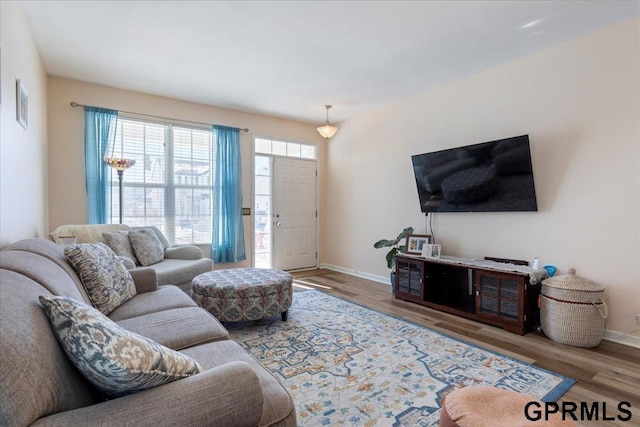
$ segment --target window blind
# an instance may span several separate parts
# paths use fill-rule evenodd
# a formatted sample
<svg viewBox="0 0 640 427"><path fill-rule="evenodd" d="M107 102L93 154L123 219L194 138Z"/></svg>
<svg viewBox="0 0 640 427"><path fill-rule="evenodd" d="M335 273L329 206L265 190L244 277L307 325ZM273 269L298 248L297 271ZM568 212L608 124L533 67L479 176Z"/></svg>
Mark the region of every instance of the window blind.
<svg viewBox="0 0 640 427"><path fill-rule="evenodd" d="M212 172L214 164L214 151L212 145L212 134L209 130L179 126L168 123L157 123L120 117L118 123L113 155L137 160L136 165L125 171L123 179L123 223L134 226L154 225L161 229L168 239L178 244L195 243L209 244L211 240L212 190L213 183ZM112 208L116 218L119 205L117 175L112 173Z"/></svg>

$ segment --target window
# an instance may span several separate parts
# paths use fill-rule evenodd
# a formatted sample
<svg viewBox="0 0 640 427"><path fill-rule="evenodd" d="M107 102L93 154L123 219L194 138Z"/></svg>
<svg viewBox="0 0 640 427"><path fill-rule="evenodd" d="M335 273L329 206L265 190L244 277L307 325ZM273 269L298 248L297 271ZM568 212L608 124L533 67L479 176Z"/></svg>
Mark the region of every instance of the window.
<svg viewBox="0 0 640 427"><path fill-rule="evenodd" d="M254 213L254 266L257 268L272 268L271 249L271 211L272 161L271 157L267 156L255 155L254 197L255 198Z"/></svg>
<svg viewBox="0 0 640 427"><path fill-rule="evenodd" d="M118 121L115 147L119 148L124 157L136 160L136 166L125 171L123 177L123 223L134 226L154 225L161 229L168 239L178 244L195 243L210 244L212 240L212 232L214 151L212 145L212 132L206 129L192 128L163 123L149 122L120 117ZM117 219L119 206L117 173L112 173L112 217Z"/></svg>
<svg viewBox="0 0 640 427"><path fill-rule="evenodd" d="M272 140L260 138L255 138L255 153L269 154L296 158L316 160L317 156L317 147L313 145L302 144L298 143L275 140Z"/></svg>

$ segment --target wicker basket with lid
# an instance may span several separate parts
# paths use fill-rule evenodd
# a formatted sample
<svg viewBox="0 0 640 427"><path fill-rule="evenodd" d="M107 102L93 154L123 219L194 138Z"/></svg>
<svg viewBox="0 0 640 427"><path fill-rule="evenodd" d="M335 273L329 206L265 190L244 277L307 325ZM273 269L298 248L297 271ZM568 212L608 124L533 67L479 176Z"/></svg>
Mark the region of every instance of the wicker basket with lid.
<svg viewBox="0 0 640 427"><path fill-rule="evenodd" d="M580 347L595 347L600 343L607 318L607 308L604 298L604 291L605 287L593 281L579 277L575 273L575 269L571 268L566 275L555 276L542 281L540 314L541 322L544 333L555 342Z"/></svg>

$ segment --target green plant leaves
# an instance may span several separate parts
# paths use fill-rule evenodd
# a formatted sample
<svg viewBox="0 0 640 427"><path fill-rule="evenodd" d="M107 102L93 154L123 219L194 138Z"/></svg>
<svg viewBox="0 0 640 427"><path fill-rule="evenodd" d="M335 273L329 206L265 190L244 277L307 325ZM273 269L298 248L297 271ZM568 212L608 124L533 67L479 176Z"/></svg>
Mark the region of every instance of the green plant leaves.
<svg viewBox="0 0 640 427"><path fill-rule="evenodd" d="M383 239L374 243L374 248L378 248L394 246L398 243L397 242L396 240L391 240Z"/></svg>
<svg viewBox="0 0 640 427"><path fill-rule="evenodd" d="M398 251L398 249L394 247L394 248L389 251L386 256L387 264L388 268L392 269L395 265L395 256Z"/></svg>
<svg viewBox="0 0 640 427"><path fill-rule="evenodd" d="M406 246L402 245L399 246L399 243L405 240L409 235L413 234L414 230L413 227L407 227L400 233L396 239L392 240L382 239L374 243L374 248L378 249L385 247L393 247L386 255L386 259L388 268L393 269L395 266L395 256L398 252L402 253L406 250Z"/></svg>
<svg viewBox="0 0 640 427"><path fill-rule="evenodd" d="M413 227L407 227L400 233L396 239L392 240L382 239L374 243L374 248L391 247L397 246L402 240L406 239L407 236L414 233L412 232L414 231Z"/></svg>
<svg viewBox="0 0 640 427"><path fill-rule="evenodd" d="M413 234L414 230L413 227L407 227L399 234L396 240L398 242L404 239L411 234Z"/></svg>

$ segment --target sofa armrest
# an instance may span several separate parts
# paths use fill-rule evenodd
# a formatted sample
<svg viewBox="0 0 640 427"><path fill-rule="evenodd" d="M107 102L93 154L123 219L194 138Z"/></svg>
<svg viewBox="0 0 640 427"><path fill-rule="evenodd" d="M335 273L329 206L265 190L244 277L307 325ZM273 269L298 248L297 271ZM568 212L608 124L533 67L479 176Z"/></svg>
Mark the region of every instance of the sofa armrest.
<svg viewBox="0 0 640 427"><path fill-rule="evenodd" d="M258 376L246 362L231 362L199 374L151 389L93 405L51 415L37 420L32 426L73 426L78 425L155 427L163 425L202 425L240 427L259 425L262 415L264 399Z"/></svg>
<svg viewBox="0 0 640 427"><path fill-rule="evenodd" d="M127 269L127 270L131 270L136 268L136 266L132 259L128 257L124 256L118 256L118 257L123 263Z"/></svg>
<svg viewBox="0 0 640 427"><path fill-rule="evenodd" d="M140 294L150 292L157 291L158 287L157 273L153 268L147 267L139 267L129 271L134 281L136 288L137 294Z"/></svg>
<svg viewBox="0 0 640 427"><path fill-rule="evenodd" d="M201 259L203 256L202 252L200 248L194 245L184 245L180 246L177 246L165 249L165 258L170 259L177 259L192 260Z"/></svg>

